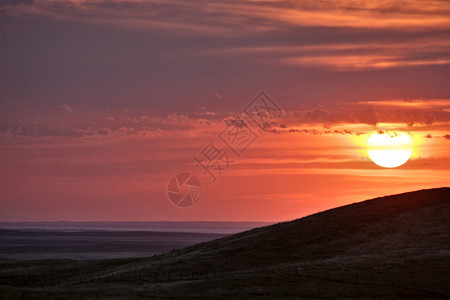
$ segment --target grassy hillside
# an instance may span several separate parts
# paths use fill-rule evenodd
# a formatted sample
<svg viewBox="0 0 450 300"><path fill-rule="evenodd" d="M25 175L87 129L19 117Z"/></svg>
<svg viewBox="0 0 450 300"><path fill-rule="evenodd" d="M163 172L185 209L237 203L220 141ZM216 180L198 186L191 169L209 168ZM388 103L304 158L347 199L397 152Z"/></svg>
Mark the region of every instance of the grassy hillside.
<svg viewBox="0 0 450 300"><path fill-rule="evenodd" d="M270 299L275 298L341 297L380 298L450 298L450 188L442 188L419 191L373 199L333 209L296 220L260 228L148 258L140 259L89 261L46 261L1 263L0 277L1 292L9 298L45 298L53 296L60 298L191 298L241 298L257 297Z"/></svg>

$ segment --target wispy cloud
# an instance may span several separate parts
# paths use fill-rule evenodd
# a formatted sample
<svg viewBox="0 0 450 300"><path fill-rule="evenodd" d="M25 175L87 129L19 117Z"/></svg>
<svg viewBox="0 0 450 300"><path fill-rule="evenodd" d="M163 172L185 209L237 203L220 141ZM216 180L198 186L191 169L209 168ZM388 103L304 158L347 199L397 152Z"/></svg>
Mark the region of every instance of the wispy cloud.
<svg viewBox="0 0 450 300"><path fill-rule="evenodd" d="M344 70L386 69L396 67L404 67L426 65L441 65L450 63L450 55L447 50L450 46L448 39L413 37L409 37L401 41L381 40L376 42L359 39L345 43L339 42L335 43L328 41L326 43L305 45L305 42L301 42L297 45L288 44L273 46L249 46L213 49L201 51L200 55L231 56L237 58L242 57L246 59L250 57L256 58L263 62L277 64L285 64L295 66L308 66L323 67Z"/></svg>
<svg viewBox="0 0 450 300"><path fill-rule="evenodd" d="M293 107L290 109L283 120L284 125L293 123L302 124L321 124L328 126L351 123L358 123L372 125L374 126L380 123L401 123L410 127L419 125L426 126L430 126L436 123L443 123L448 124L450 119L450 111L448 111L450 104L450 99L414 100L398 100L394 99L392 100L349 102L340 102L333 104L324 104L313 107L311 106L301 105L297 108Z"/></svg>
<svg viewBox="0 0 450 300"><path fill-rule="evenodd" d="M145 1L96 1L40 1L32 7L33 12L52 16L56 18L80 22L97 23L121 26L129 28L181 30L206 34L229 33L248 34L306 26L373 28L390 28L409 30L428 28L445 28L448 24L448 15L450 11L450 7L447 1L431 0L425 5L420 0L394 1L376 1L372 2L362 1L316 1L312 3L304 1L211 1L185 1L177 0L161 1L157 0Z"/></svg>
<svg viewBox="0 0 450 300"><path fill-rule="evenodd" d="M71 22L103 27L111 27L116 29L196 38L225 39L227 43L210 44L195 50L195 43L187 49L183 49L181 54L171 49L167 55L209 55L257 60L261 62L298 67L315 67L346 71L374 70L431 65L449 65L450 61L448 33L450 8L450 1L430 0L425 6L422 1L417 0L395 1L391 0L375 1L316 1L312 3L305 1L216 1L185 1L177 0L161 1L157 0L107 1L100 0L80 1L49 1L43 0L30 5L9 5L6 11L6 19L20 20L30 16L40 15L46 18L45 22ZM317 32L316 36L305 39L300 38L305 31Z"/></svg>
<svg viewBox="0 0 450 300"><path fill-rule="evenodd" d="M222 111L215 112L202 108L196 112L172 113L163 115L153 114L149 111L133 110L127 109L96 111L76 109L66 104L47 111L41 110L38 115L25 112L16 116L10 116L0 124L0 134L4 137L24 136L37 138L48 137L91 137L114 136L143 136L150 137L173 134L177 132L187 132L192 135L216 134L229 124L230 115ZM340 102L312 105L300 104L287 107L286 112L281 118L272 121L269 132L276 134L343 135L361 135L378 128L391 127L406 128L411 131L446 130L450 124L450 99L393 99L389 100L349 102ZM248 122L253 123L242 113L241 117ZM62 109L65 113L61 114Z"/></svg>

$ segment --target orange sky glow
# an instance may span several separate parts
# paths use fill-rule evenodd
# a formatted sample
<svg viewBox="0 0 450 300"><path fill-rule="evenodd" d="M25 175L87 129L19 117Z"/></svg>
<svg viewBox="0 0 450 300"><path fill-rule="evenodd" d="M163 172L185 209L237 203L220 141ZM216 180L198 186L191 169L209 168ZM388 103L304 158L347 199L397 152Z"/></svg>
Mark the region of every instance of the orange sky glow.
<svg viewBox="0 0 450 300"><path fill-rule="evenodd" d="M426 188L448 186L450 175L450 107L449 2L445 1L359 1L274 2L268 1L207 1L200 4L189 1L36 1L22 1L1 7L2 45L0 136L0 221L80 221L127 220L283 221L369 198ZM375 164L366 153L369 134L386 131L406 132L412 140L414 150L409 160L398 168L384 168ZM202 194L198 204L189 208L175 208L167 198L168 179L181 172L191 172L202 182ZM239 157L218 137L232 116L244 118L257 137ZM263 131L243 113L243 109L263 89L284 113L271 121L269 130ZM194 158L211 141L233 160L214 183L196 163Z"/></svg>

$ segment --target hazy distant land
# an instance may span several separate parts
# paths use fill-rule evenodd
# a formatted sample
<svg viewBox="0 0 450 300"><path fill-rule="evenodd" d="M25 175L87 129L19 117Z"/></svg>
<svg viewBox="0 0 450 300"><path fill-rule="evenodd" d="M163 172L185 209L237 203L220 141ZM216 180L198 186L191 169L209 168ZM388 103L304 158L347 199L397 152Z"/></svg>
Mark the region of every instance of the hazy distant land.
<svg viewBox="0 0 450 300"><path fill-rule="evenodd" d="M231 234L270 224L259 222L67 222L62 221L58 222L18 222L14 223L0 222L0 260L69 259L96 259L152 256L172 250L215 239Z"/></svg>
<svg viewBox="0 0 450 300"><path fill-rule="evenodd" d="M102 221L82 222L64 221L46 222L0 222L0 229L22 229L27 230L74 231L90 230L97 231L146 231L169 232L211 233L232 234L258 227L274 224L270 222L234 222L212 221L150 221L146 222L134 221L123 222L111 221Z"/></svg>

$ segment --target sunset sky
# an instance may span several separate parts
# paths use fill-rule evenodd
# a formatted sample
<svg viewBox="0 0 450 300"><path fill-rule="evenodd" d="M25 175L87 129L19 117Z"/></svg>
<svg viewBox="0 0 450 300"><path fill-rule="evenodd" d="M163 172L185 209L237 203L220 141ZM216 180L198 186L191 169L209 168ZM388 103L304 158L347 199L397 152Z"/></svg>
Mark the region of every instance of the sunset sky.
<svg viewBox="0 0 450 300"><path fill-rule="evenodd" d="M450 2L442 0L318 1L205 1L183 0L75 1L5 0L0 2L0 221L125 221L194 220L217 221L282 221L373 197L426 188L449 186L450 175ZM405 164L397 168L383 168L372 162L367 153L368 136L376 131L407 132L413 142L413 154ZM168 200L167 187L170 177L183 172L193 173L202 183L202 195L195 207L177 208ZM284 113L271 119L268 129L263 130L244 113L244 109L263 90ZM219 136L236 117L241 118L254 134L254 140L238 157ZM194 159L211 142L225 153L231 162L213 182Z"/></svg>

